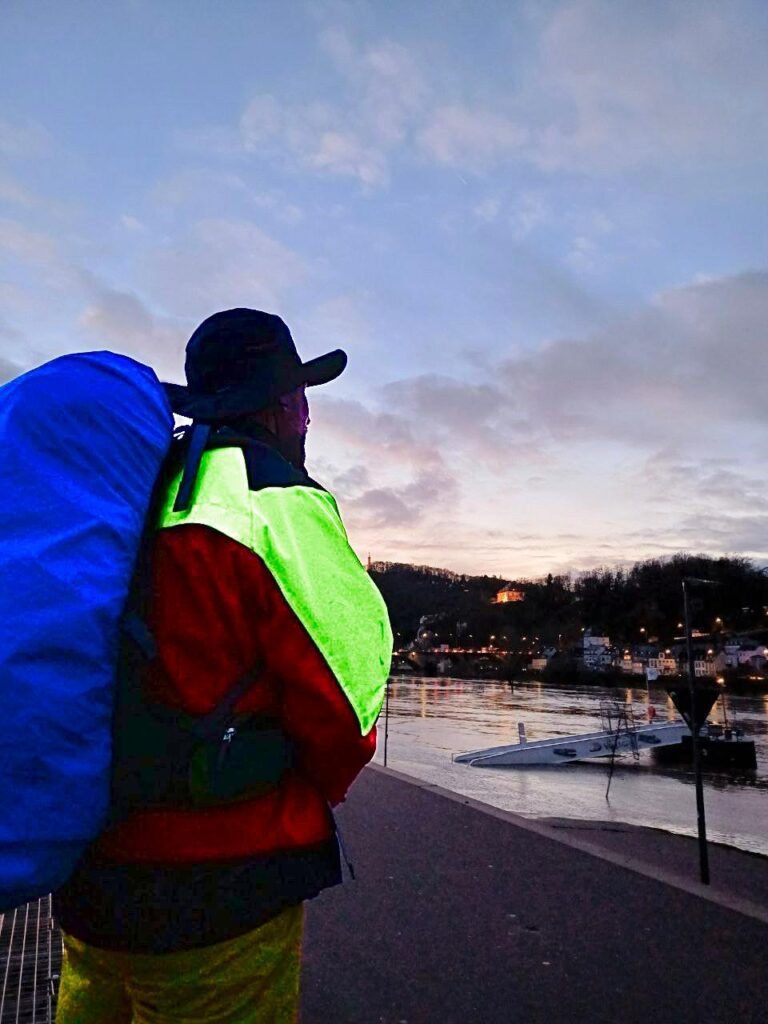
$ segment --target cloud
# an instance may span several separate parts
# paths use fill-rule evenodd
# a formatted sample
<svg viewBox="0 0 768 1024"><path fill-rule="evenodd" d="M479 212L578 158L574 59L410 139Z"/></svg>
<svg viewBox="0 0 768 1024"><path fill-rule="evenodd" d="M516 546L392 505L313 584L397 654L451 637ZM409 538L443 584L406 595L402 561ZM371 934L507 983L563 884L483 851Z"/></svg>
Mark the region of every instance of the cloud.
<svg viewBox="0 0 768 1024"><path fill-rule="evenodd" d="M396 488L372 488L359 497L348 502L346 508L350 512L354 525L359 528L376 529L386 526L412 525L417 513L398 492Z"/></svg>
<svg viewBox="0 0 768 1024"><path fill-rule="evenodd" d="M170 311L184 317L205 317L215 310L245 305L258 308L274 308L282 306L286 295L306 277L307 267L299 255L267 234L253 222L211 218L197 222L172 245L155 250L148 258L147 283L158 304Z"/></svg>
<svg viewBox="0 0 768 1024"><path fill-rule="evenodd" d="M764 22L756 5L742 1L724 5L713 0L675 5L656 0L643 4L575 0L557 5L539 30L537 55L517 100L542 127L532 136L531 156L538 165L550 169L580 169L598 173L641 165L705 158L740 163L746 154L766 159L765 134L754 130L759 118L759 98L768 89L768 72L763 58L767 41Z"/></svg>
<svg viewBox="0 0 768 1024"><path fill-rule="evenodd" d="M475 363L475 376L465 381L442 374L423 374L386 383L362 402L324 397L313 401L313 434L322 450L347 459L349 479L338 469L338 486L352 530L381 557L407 557L422 560L430 549L452 551L450 565L471 567L471 556L508 574L515 561L545 569L623 562L693 548L725 553L742 549L759 558L767 545L760 535L768 515L768 487L735 438L764 436L768 308L768 273L756 272L696 282L660 293L645 306L615 317L608 327L583 337L561 338L493 364ZM551 496L559 493L583 526L568 538L559 530ZM484 509L475 520L459 512L476 494ZM475 547L482 528L503 533ZM370 467L370 476L360 477L351 468ZM646 523L642 531L631 530L638 517Z"/></svg>
<svg viewBox="0 0 768 1024"><path fill-rule="evenodd" d="M485 109L456 104L438 108L432 114L428 123L417 134L417 144L433 161L469 171L481 172L505 159L509 159L523 154L528 138L528 130L502 114Z"/></svg>
<svg viewBox="0 0 768 1024"><path fill-rule="evenodd" d="M756 472L754 466L747 466L737 457L713 457L702 454L693 456L674 449L663 449L654 453L640 464L634 474L634 486L650 501L656 504L664 503L673 508L685 508L706 514L721 513L748 515L768 512L768 489L765 476Z"/></svg>
<svg viewBox="0 0 768 1024"><path fill-rule="evenodd" d="M341 472L336 472L333 476L331 484L333 493L343 500L358 496L370 485L370 472L366 466L358 463Z"/></svg>
<svg viewBox="0 0 768 1024"><path fill-rule="evenodd" d="M573 0L556 4L522 6L505 20L514 27L517 44L509 73L481 98L471 95L477 81L436 60L432 48L385 37L361 42L337 21L319 31L318 46L333 72L309 95L259 92L248 101L237 126L204 126L178 135L180 146L214 157L242 159L244 153L272 160L286 170L355 179L367 190L387 186L397 162L426 162L464 174L486 175L492 169L516 165L597 176L670 165L699 173L702 160L741 170L750 159L765 163L768 153L762 122L762 97L768 89L768 66L763 58L768 42L759 4L744 0L725 5L714 0L675 5L656 0L644 3ZM505 45L500 26L498 47Z"/></svg>
<svg viewBox="0 0 768 1024"><path fill-rule="evenodd" d="M443 466L443 460L438 448L419 438L412 422L406 416L372 410L360 401L326 396L312 396L312 408L317 410L315 434L345 449L365 454L369 460L374 458L379 468L384 463L407 469L440 470Z"/></svg>
<svg viewBox="0 0 768 1024"><path fill-rule="evenodd" d="M513 237L520 241L527 238L535 228L550 221L551 217L551 212L547 204L541 196L534 192L526 192L519 196L512 209L509 216L509 221L513 231Z"/></svg>
<svg viewBox="0 0 768 1024"><path fill-rule="evenodd" d="M684 517L679 530L684 546L690 548L704 548L710 552L744 555L762 561L768 560L768 514L738 515L720 513L716 515L698 514Z"/></svg>
<svg viewBox="0 0 768 1024"><path fill-rule="evenodd" d="M385 385L381 390L382 402L392 411L405 416L418 425L422 436L429 439L437 450L471 456L475 464L497 469L522 462L541 461L541 452L531 439L532 431L526 417L520 415L513 398L493 383L467 382L436 374L425 374Z"/></svg>
<svg viewBox="0 0 768 1024"><path fill-rule="evenodd" d="M4 202L28 208L31 208L37 205L38 199L24 186L20 182L8 175L0 173L0 202Z"/></svg>
<svg viewBox="0 0 768 1024"><path fill-rule="evenodd" d="M148 226L134 216L129 214L121 214L119 218L120 225L127 231L133 233L142 233L146 231Z"/></svg>
<svg viewBox="0 0 768 1024"><path fill-rule="evenodd" d="M242 157L243 151L243 142L241 133L236 126L208 124L186 129L178 129L173 136L176 147L183 152L205 157L209 159L218 159L225 160Z"/></svg>
<svg viewBox="0 0 768 1024"><path fill-rule="evenodd" d="M710 438L738 424L766 424L764 382L768 368L766 333L768 321L768 272L752 272L667 290L659 294L647 307L615 319L610 326L585 338L555 340L538 350L503 362L498 368L499 384L508 388L537 429L563 440L599 438L641 447Z"/></svg>
<svg viewBox="0 0 768 1024"><path fill-rule="evenodd" d="M48 266L55 264L60 258L58 243L52 236L29 228L17 221L9 219L0 219L0 250L4 250L16 258L26 263Z"/></svg>
<svg viewBox="0 0 768 1024"><path fill-rule="evenodd" d="M314 102L291 106L279 104L273 95L261 95L252 98L242 116L240 124L244 148L249 152L269 155L280 162L327 174L356 178L365 186L383 185L388 181L388 170L385 155L378 146L372 145L366 133L352 126L342 109Z"/></svg>
<svg viewBox="0 0 768 1024"><path fill-rule="evenodd" d="M26 211L36 211L58 220L71 214L73 206L44 197L31 190L17 178L0 170L0 202L20 208Z"/></svg>
<svg viewBox="0 0 768 1024"><path fill-rule="evenodd" d="M0 356L0 385L13 379L22 372L22 368L8 360ZM0 332L0 337L2 337L2 332Z"/></svg>
<svg viewBox="0 0 768 1024"><path fill-rule="evenodd" d="M550 6L530 7L520 18L520 27L532 34L527 59L521 57L515 68L515 87L495 91L494 98L482 104L459 101L433 107L415 133L419 146L433 161L476 174L514 162L532 165L540 170L603 175L641 167L685 164L699 172L701 159L741 167L746 159L765 161L768 156L765 133L755 129L760 122L760 99L768 90L768 69L763 58L768 41L758 7L746 1L725 5L709 0L694 5L672 5L656 0L643 4L574 0Z"/></svg>
<svg viewBox="0 0 768 1024"><path fill-rule="evenodd" d="M345 518L351 531L366 534L370 531L405 526L425 528L445 502L456 502L460 493L456 477L448 467L428 428L422 431L420 423L400 414L372 409L362 402L324 396L312 399L312 420L310 450L310 462L314 448L322 452L333 452L335 458L346 461L345 468L325 466L334 490L339 496ZM376 486L369 484L374 475Z"/></svg>
<svg viewBox="0 0 768 1024"><path fill-rule="evenodd" d="M4 318L0 316L0 339L4 352L0 357L0 385L16 377L26 369L23 358L16 358L16 352L25 348L25 339L22 333L7 322Z"/></svg>
<svg viewBox="0 0 768 1024"><path fill-rule="evenodd" d="M370 186L384 184L388 178L386 163L382 155L369 147L366 140L348 131L329 130L321 132L313 145L313 150L306 153L305 159L311 167L338 175L358 178L362 184Z"/></svg>
<svg viewBox="0 0 768 1024"><path fill-rule="evenodd" d="M493 223L497 218L502 206L502 202L498 196L488 196L483 199L473 207L473 211L478 219L486 223Z"/></svg>
<svg viewBox="0 0 768 1024"><path fill-rule="evenodd" d="M33 121L20 119L13 121L0 118L0 155L12 159L27 159L46 155L50 151L51 143L51 135L43 126Z"/></svg>
<svg viewBox="0 0 768 1024"><path fill-rule="evenodd" d="M295 335L302 338L302 346L306 346L309 351L324 351L330 348L339 348L353 347L358 356L373 340L375 333L364 311L365 304L371 298L366 292L337 294L323 300L305 313L300 312L291 320L295 325Z"/></svg>
<svg viewBox="0 0 768 1024"><path fill-rule="evenodd" d="M178 380L183 363L183 349L189 332L173 321L161 318L151 312L139 296L131 292L110 287L94 275L84 272L81 279L90 299L78 317L78 325L101 346L106 346L150 364L162 378Z"/></svg>
<svg viewBox="0 0 768 1024"><path fill-rule="evenodd" d="M331 58L357 97L359 121L373 140L385 147L399 144L406 138L414 118L418 117L428 100L430 91L418 59L407 47L390 40L383 40L364 47L356 46L348 34L340 28L330 28L321 33L320 46Z"/></svg>
<svg viewBox="0 0 768 1024"><path fill-rule="evenodd" d="M233 192L241 195L248 192L246 184L241 176L230 171L203 169L184 169L158 182L152 190L152 199L161 206L175 206L196 205L209 202L211 196L227 192Z"/></svg>
<svg viewBox="0 0 768 1024"><path fill-rule="evenodd" d="M300 222L304 215L302 209L295 203L288 200L282 191L255 188L250 184L248 174L207 168L187 168L170 175L157 183L152 190L152 198L158 206L171 208L194 207L198 212L225 209L231 206L233 200L239 204L246 203L262 211L267 211L277 222L294 225Z"/></svg>
<svg viewBox="0 0 768 1024"><path fill-rule="evenodd" d="M441 503L455 501L459 489L456 480L448 474L420 473L413 480L401 486L371 488L366 490L358 497L346 502L345 513L349 515L350 525L356 529L379 529L406 526L414 527L425 518L432 519Z"/></svg>
<svg viewBox="0 0 768 1024"><path fill-rule="evenodd" d="M250 99L240 119L239 130L244 152L266 156L289 168L354 179L366 188L380 187L389 183L391 158L398 148L406 143L428 101L429 91L417 58L405 47L391 40L381 40L369 45L358 45L341 27L329 27L320 32L318 41L320 49L332 64L336 77L333 102L316 97L302 101L286 101L273 94L257 94Z"/></svg>

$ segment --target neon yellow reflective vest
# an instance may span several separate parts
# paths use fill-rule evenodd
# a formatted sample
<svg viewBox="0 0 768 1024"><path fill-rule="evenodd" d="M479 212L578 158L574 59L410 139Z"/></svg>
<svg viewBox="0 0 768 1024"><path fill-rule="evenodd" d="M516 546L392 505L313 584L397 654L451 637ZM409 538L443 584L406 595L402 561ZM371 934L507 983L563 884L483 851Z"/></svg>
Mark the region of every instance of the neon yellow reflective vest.
<svg viewBox="0 0 768 1024"><path fill-rule="evenodd" d="M175 513L173 506L181 475L171 482L157 525L163 529L189 524L211 527L251 550L263 560L287 602L316 645L352 706L364 736L372 729L381 708L392 656L392 633L384 600L350 545L334 497L310 483L250 488L243 451L236 446L210 450L203 455L190 507Z"/></svg>

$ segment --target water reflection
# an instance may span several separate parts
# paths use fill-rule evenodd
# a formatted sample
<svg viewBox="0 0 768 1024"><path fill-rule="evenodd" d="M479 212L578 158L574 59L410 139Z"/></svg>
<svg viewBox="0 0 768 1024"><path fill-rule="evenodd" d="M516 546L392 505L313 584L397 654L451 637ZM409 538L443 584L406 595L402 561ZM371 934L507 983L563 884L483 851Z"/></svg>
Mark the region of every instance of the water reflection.
<svg viewBox="0 0 768 1024"><path fill-rule="evenodd" d="M671 700L661 686L640 687L546 686L540 683L518 683L440 678L395 677L390 682L388 764L471 797L532 817L565 817L621 821L657 827L684 834L695 834L695 809L690 768L655 767L648 752L643 752L636 765L630 757L619 760L608 804L604 797L607 765L597 762L519 769L473 769L451 763L451 753L517 741L517 723L524 723L529 740L570 735L600 728L600 701L626 700L634 705L636 722L647 722L649 706L654 708L657 721L673 721L678 716ZM710 721L740 725L756 743L757 771L744 776L710 773L704 778L710 838L768 855L768 693L730 694L711 712Z"/></svg>

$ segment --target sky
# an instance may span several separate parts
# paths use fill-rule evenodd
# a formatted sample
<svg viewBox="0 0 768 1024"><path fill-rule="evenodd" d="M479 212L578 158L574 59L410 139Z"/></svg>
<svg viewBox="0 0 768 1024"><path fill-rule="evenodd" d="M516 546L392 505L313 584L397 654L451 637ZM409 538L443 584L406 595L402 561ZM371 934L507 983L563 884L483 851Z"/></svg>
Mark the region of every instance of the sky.
<svg viewBox="0 0 768 1024"><path fill-rule="evenodd" d="M350 539L361 557L424 564L512 579L623 564L682 551L743 555L768 564L768 202L768 3L748 0L269 0L0 0L0 382L64 352L109 348L149 362L163 379L183 382L184 345L197 324L214 311L243 305L278 313L288 322L303 359L343 346L350 364L338 381L310 390L309 471L337 496Z"/></svg>

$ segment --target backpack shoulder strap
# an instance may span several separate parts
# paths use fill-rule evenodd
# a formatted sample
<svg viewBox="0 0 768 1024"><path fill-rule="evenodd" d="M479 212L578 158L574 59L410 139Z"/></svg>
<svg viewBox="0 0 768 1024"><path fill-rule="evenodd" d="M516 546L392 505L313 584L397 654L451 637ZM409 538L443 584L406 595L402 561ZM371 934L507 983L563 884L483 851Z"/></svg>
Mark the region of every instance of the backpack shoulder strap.
<svg viewBox="0 0 768 1024"><path fill-rule="evenodd" d="M209 444L211 433L211 425L202 423L192 423L184 470L173 508L175 512L184 511L189 507L203 454Z"/></svg>

